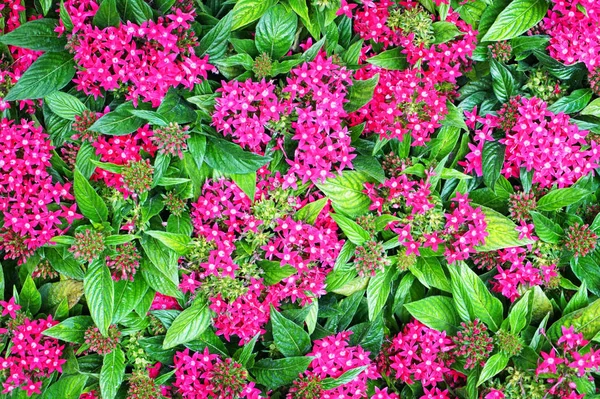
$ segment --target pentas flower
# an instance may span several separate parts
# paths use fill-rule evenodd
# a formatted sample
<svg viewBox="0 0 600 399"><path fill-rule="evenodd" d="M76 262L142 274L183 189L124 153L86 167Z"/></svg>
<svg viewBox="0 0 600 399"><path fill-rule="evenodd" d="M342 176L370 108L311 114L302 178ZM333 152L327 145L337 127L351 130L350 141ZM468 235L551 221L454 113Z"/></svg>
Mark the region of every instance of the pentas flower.
<svg viewBox="0 0 600 399"><path fill-rule="evenodd" d="M398 395L392 392L388 392L388 388L387 387L382 389L375 387L375 389L374 393L371 397L371 399L399 399Z"/></svg>
<svg viewBox="0 0 600 399"><path fill-rule="evenodd" d="M155 296L151 305L151 310L168 310L172 309L177 310L181 310L181 306L179 304L176 298L164 295L158 292L156 292Z"/></svg>
<svg viewBox="0 0 600 399"><path fill-rule="evenodd" d="M74 244L68 249L73 254L74 258L82 261L83 262L93 262L105 249L104 235L101 232L88 229L84 231L75 233L74 238Z"/></svg>
<svg viewBox="0 0 600 399"><path fill-rule="evenodd" d="M179 124L171 122L169 125L155 129L151 138L157 148L158 153L168 155L177 156L181 159L183 159L183 153L187 148L187 140L190 136L187 132L189 126L180 127Z"/></svg>
<svg viewBox="0 0 600 399"><path fill-rule="evenodd" d="M352 85L351 73L333 62L332 58L327 58L320 52L313 61L305 63L293 69L283 90L290 98L284 103L293 120L291 127L295 130L292 138L297 144L293 159L286 160L290 166L283 187L296 187L298 178L302 183L323 181L327 178L335 176L334 171L340 172L344 169L353 167L351 162L354 157L350 134L347 127L343 125L344 119L348 116L343 106L348 100L348 87Z"/></svg>
<svg viewBox="0 0 600 399"><path fill-rule="evenodd" d="M585 140L589 132L580 130L570 119L568 115L562 113L556 114L548 110L545 102L537 98L514 98L496 115L488 114L484 117L475 117L482 127L475 129L474 144L469 145L471 152L466 157L466 161L461 162L467 172L475 172L478 176L482 175L482 156L483 146L486 141L493 141L492 133L503 130L505 137L497 141L506 146L505 160L501 173L507 178L519 178L521 169L533 172L532 182L543 188L555 186L561 188L570 186L582 177L591 174L598 165L600 154L595 141Z"/></svg>
<svg viewBox="0 0 600 399"><path fill-rule="evenodd" d="M580 225L579 223L575 223L567 228L565 232L564 244L565 248L573 253L575 257L585 256L596 248L598 239L598 236L591 230L587 224Z"/></svg>
<svg viewBox="0 0 600 399"><path fill-rule="evenodd" d="M250 79L242 82L235 80L228 82L223 82L221 87L216 91L222 95L215 99L215 111L212 116L213 124L219 132L226 136L232 135L234 142L255 152L263 153L266 145L273 138L267 132L266 128L269 124L280 120L284 107L275 93L275 84L271 81L255 82Z"/></svg>
<svg viewBox="0 0 600 399"><path fill-rule="evenodd" d="M112 277L114 281L127 280L133 281L136 273L140 265L141 256L134 243L126 243L115 248L115 254L106 257L106 265L111 271Z"/></svg>
<svg viewBox="0 0 600 399"><path fill-rule="evenodd" d="M26 391L28 396L34 394L42 394L41 389L44 379L48 378L55 372L62 373L61 366L67 361L61 358L64 347L60 345L57 339L45 336L41 333L47 329L59 323L49 315L47 319L31 320L25 318L22 324L17 326L10 333L10 350L5 353L5 357L0 357L0 370L6 370L6 378L2 383L4 394L11 393L17 388Z"/></svg>
<svg viewBox="0 0 600 399"><path fill-rule="evenodd" d="M173 385L178 393L185 399L239 398L254 399L264 398L253 382L248 381L248 372L238 363L229 358L224 359L217 355L211 354L206 347L202 353L196 352L190 353L189 348L181 352L176 352L174 359L175 375L175 381Z"/></svg>
<svg viewBox="0 0 600 399"><path fill-rule="evenodd" d="M155 155L157 148L152 141L153 133L148 124L137 130L135 133L121 136L99 136L92 144L96 151L96 155L100 156L100 161L120 165L127 166L131 163L142 161L142 150L152 156ZM96 170L92 176L92 180L102 180L107 186L113 187L122 193L127 197L134 193L128 190L121 174L111 172L97 167ZM145 179L149 176L143 175L141 179ZM135 181L132 182L135 186Z"/></svg>
<svg viewBox="0 0 600 399"><path fill-rule="evenodd" d="M392 376L410 385L419 380L425 387L435 387L439 381L443 383L445 375L450 372L450 366L453 362L448 354L453 348L451 339L446 337L446 333L429 328L417 321L413 321L406 325L403 331L397 334L393 339L391 345L381 352L379 356L380 371L384 374Z"/></svg>
<svg viewBox="0 0 600 399"><path fill-rule="evenodd" d="M284 178L277 173L271 174L265 167L258 170L258 178L254 202L230 179L207 180L203 188L202 194L192 206L192 220L197 237L192 240L193 248L186 256L182 264L183 274L180 286L183 292L201 293L209 298L209 306L216 314L214 321L218 334L229 340L231 336L238 336L243 344L259 333L264 333L263 326L268 322L271 304L277 309L283 301L299 302L303 305L325 294L325 278L333 266L342 243L337 236L337 226L326 213L327 209L318 216L314 224L294 220L292 216L302 205L301 199L293 195L292 190L283 188ZM266 285L263 279L267 266L291 268L289 276L274 284ZM238 247L252 251L253 256L239 256Z"/></svg>
<svg viewBox="0 0 600 399"><path fill-rule="evenodd" d="M10 318L15 319L16 317L16 312L21 309L21 306L15 303L15 299L16 298L12 297L7 301L0 301L0 306L2 306L2 316L10 316Z"/></svg>
<svg viewBox="0 0 600 399"><path fill-rule="evenodd" d="M598 20L600 13L600 4L593 0L567 0L553 2L552 6L543 22L543 29L550 38L548 49L551 56L568 65L583 62L591 72L596 71L600 64L600 39L600 26Z"/></svg>
<svg viewBox="0 0 600 399"><path fill-rule="evenodd" d="M535 372L538 377L547 383L547 393L563 398L585 398L583 394L577 394L575 381L582 378L592 378L590 373L600 371L600 350L593 347L588 350L582 350L589 342L583 338L583 334L576 333L573 326L567 327L561 325L561 335L557 342L560 347L559 349L553 347L549 352L541 351L542 358L537 367Z"/></svg>
<svg viewBox="0 0 600 399"><path fill-rule="evenodd" d="M456 336L451 339L455 345L454 355L465 358L465 369L471 369L479 365L483 367L485 363L490 356L494 348L493 339L487 331L488 327L477 319L468 323L462 322L461 327Z"/></svg>
<svg viewBox="0 0 600 399"><path fill-rule="evenodd" d="M510 217L520 222L523 221L530 221L532 220L530 212L535 210L537 207L537 202L535 193L532 191L528 193L522 192L518 192L510 194L508 207Z"/></svg>
<svg viewBox="0 0 600 399"><path fill-rule="evenodd" d="M485 238L490 234L486 231L487 225L483 211L478 207L476 208L470 205L470 200L467 194L463 194L457 193L451 205L451 213L446 213L446 221L445 228L443 233L446 237L446 249L444 254L448 263L453 263L457 261L469 259L470 254L476 252L475 247L485 243Z"/></svg>
<svg viewBox="0 0 600 399"><path fill-rule="evenodd" d="M54 183L52 177L48 172L53 149L49 137L40 127L36 127L33 122L23 120L19 123L11 120L3 119L0 122L0 210L4 216L3 225L0 229L0 249L4 249L6 258L17 259L21 263L36 249L48 243L52 237L62 235L64 231L61 227L64 219L70 224L74 220L83 217L76 213L76 205L66 204L62 201L73 201L74 197L71 193L71 183Z"/></svg>
<svg viewBox="0 0 600 399"><path fill-rule="evenodd" d="M556 264L544 259L539 250L534 250L530 252L525 248L521 247L513 247L499 250L495 252L490 252L491 258L485 262L480 256L474 258L475 263L490 270L496 269L498 272L491 281L492 290L500 293L512 301L518 299L523 291L531 287L545 285L549 285L558 274Z"/></svg>
<svg viewBox="0 0 600 399"><path fill-rule="evenodd" d="M208 56L201 58L195 55L194 50L198 42L189 22L194 21L195 13L193 9L186 13L177 8L170 14L158 18L156 22L151 20L138 24L130 22L115 27L111 26L101 29L92 25L92 20L97 9L96 2L78 2L74 0L67 0L65 5L68 15L75 18L73 31L68 36L70 49L75 55L75 60L79 69L74 80L78 89L97 98L103 91L124 91L126 100L132 100L136 106L139 100L151 102L154 107L158 107L170 88L180 86L190 89L196 84L207 78L207 72L214 68L208 64ZM87 10L82 13L81 8Z"/></svg>
<svg viewBox="0 0 600 399"><path fill-rule="evenodd" d="M84 334L85 344L89 347L89 351L95 352L102 356L113 351L118 345L121 334L116 325L110 325L108 329L106 337L101 333L97 327L92 326L87 329Z"/></svg>
<svg viewBox="0 0 600 399"><path fill-rule="evenodd" d="M312 351L306 355L315 357L299 380L294 381L294 386L287 395L287 399L305 399L311 392L303 391L303 381L321 381L327 378L337 378L348 371L360 367L365 367L364 371L350 381L332 389L324 389L317 383L313 388L319 390L320 398L329 399L350 397L355 398L367 398L367 380L376 379L380 376L375 365L370 360L369 353L359 346L350 346L348 339L352 332L346 331L314 341Z"/></svg>
<svg viewBox="0 0 600 399"><path fill-rule="evenodd" d="M475 49L476 33L469 25L459 19L459 15L450 9L445 21L454 24L461 33L456 38L445 43L433 44L434 34L433 23L436 19L416 2L410 1L399 3L384 0L363 2L363 8L355 14L354 29L364 39L383 44L384 48L393 45L402 45L409 67L402 71L389 70L370 65L358 71L355 77L362 80L379 74L379 80L372 99L368 104L352 115L352 124L366 123L364 132L377 134L384 138L396 138L402 141L406 134L411 134L413 139L412 146L422 146L428 142L435 130L441 126L441 122L447 113L447 101L456 96L456 79L462 74L460 68L468 64L468 58Z"/></svg>
<svg viewBox="0 0 600 399"><path fill-rule="evenodd" d="M504 399L505 397L504 393L501 391L496 389L492 389L485 395L484 399Z"/></svg>
<svg viewBox="0 0 600 399"><path fill-rule="evenodd" d="M421 146L428 142L436 129L440 127L441 123L448 111L447 106L448 95L438 90L439 81L437 75L426 73L419 69L408 69L401 71L394 71L372 66L368 66L356 72L355 78L365 80L379 73L380 77L372 98L369 103L353 114L351 119L353 125L365 122L365 133L374 133L379 135L383 138L395 138L403 141L405 134L410 134L413 139L412 145Z"/></svg>

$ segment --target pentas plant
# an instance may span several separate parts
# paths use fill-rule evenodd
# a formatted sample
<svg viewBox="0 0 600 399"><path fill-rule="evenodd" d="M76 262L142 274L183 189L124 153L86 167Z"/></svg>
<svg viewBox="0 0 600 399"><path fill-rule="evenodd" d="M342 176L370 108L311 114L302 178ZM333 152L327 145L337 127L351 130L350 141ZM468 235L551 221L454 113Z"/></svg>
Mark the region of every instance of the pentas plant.
<svg viewBox="0 0 600 399"><path fill-rule="evenodd" d="M599 5L589 0L246 0L228 1L154 0L0 0L0 398L81 399L313 399L578 399L599 397L600 348L599 149L600 120Z"/></svg>

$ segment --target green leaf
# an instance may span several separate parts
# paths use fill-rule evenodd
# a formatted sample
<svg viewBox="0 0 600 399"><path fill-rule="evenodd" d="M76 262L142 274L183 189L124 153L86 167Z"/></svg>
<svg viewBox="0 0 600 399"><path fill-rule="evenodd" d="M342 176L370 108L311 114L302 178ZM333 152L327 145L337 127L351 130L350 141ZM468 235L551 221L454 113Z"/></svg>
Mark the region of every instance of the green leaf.
<svg viewBox="0 0 600 399"><path fill-rule="evenodd" d="M509 70L505 66L493 59L490 59L490 72L492 79L492 85L494 93L499 101L502 103L506 103L515 93L515 83L514 78Z"/></svg>
<svg viewBox="0 0 600 399"><path fill-rule="evenodd" d="M478 275L474 272L463 262L458 262L449 267L454 295L459 297L466 307L471 320L478 318L489 327L491 331L497 331L502 323L503 319L503 309L501 301L491 294Z"/></svg>
<svg viewBox="0 0 600 399"><path fill-rule="evenodd" d="M129 102L119 106L115 110L104 115L93 124L89 129L103 134L119 136L120 135L125 135L134 132L144 124L144 120L130 113L134 109L133 104Z"/></svg>
<svg viewBox="0 0 600 399"><path fill-rule="evenodd" d="M117 324L127 317L135 308L138 303L142 300L148 289L148 285L142 277L141 275L136 275L133 281L126 279L115 282L115 304L119 304L115 307L112 319L112 324Z"/></svg>
<svg viewBox="0 0 600 399"><path fill-rule="evenodd" d="M158 113L170 122L175 122L179 124L184 124L196 120L197 115L192 108L188 106L185 100L178 94L177 90L172 88L169 91L156 111Z"/></svg>
<svg viewBox="0 0 600 399"><path fill-rule="evenodd" d="M580 287L576 293L571 299L566 306L563 311L564 314L567 314L583 308L589 304L588 299L587 285L585 280L583 280ZM599 280L598 274L594 276ZM595 286L600 288L600 285ZM598 280L596 283L600 283ZM574 263L578 263L573 261L572 261Z"/></svg>
<svg viewBox="0 0 600 399"><path fill-rule="evenodd" d="M32 315L36 315L41 308L42 300L41 295L37 289L35 284L32 278L28 275L22 288L18 300L19 304L23 309L23 311L29 311Z"/></svg>
<svg viewBox="0 0 600 399"><path fill-rule="evenodd" d="M293 218L296 220L301 220L309 224L314 224L318 216L321 212L327 203L328 199L326 198L322 198L318 200L307 204L297 211Z"/></svg>
<svg viewBox="0 0 600 399"><path fill-rule="evenodd" d="M191 306L179 314L167 331L163 345L163 349L169 349L181 344L184 344L198 338L210 325L211 321L211 314L206 299L198 297Z"/></svg>
<svg viewBox="0 0 600 399"><path fill-rule="evenodd" d="M508 363L509 359L505 354L500 352L495 354L488 359L484 366L478 379L477 386L479 386L505 369Z"/></svg>
<svg viewBox="0 0 600 399"><path fill-rule="evenodd" d="M461 34L460 30L458 28L454 23L442 21L433 22L432 26L435 40L434 39L433 44L438 44L445 43L453 39L457 36Z"/></svg>
<svg viewBox="0 0 600 399"><path fill-rule="evenodd" d="M298 22L296 14L292 11L288 11L281 5L277 5L269 8L267 12L261 17L256 27L255 43L259 52L268 54L273 59L278 59L283 56L288 52L294 41Z"/></svg>
<svg viewBox="0 0 600 399"><path fill-rule="evenodd" d="M349 113L353 112L358 110L371 101L373 96L374 90L378 83L379 79L379 74L378 74L366 80L353 80L352 86L350 86L348 96L349 101L344 106L344 110Z"/></svg>
<svg viewBox="0 0 600 399"><path fill-rule="evenodd" d="M182 294L178 288L179 282L178 265L177 261L178 257L176 253L168 249L157 240L153 238L150 238L141 242L143 248L149 262L142 262L141 269L145 279L148 284L157 291L163 294L180 298Z"/></svg>
<svg viewBox="0 0 600 399"><path fill-rule="evenodd" d="M88 108L76 97L67 93L59 91L57 91L45 97L44 100L53 112L62 118L75 121L75 116L80 115Z"/></svg>
<svg viewBox="0 0 600 399"><path fill-rule="evenodd" d="M600 118L600 98L597 98L594 100L581 111L581 115L587 115L594 116Z"/></svg>
<svg viewBox="0 0 600 399"><path fill-rule="evenodd" d="M151 124L157 126L166 126L170 123L166 118L157 112L153 111L146 110L130 109L129 112L130 114L147 121Z"/></svg>
<svg viewBox="0 0 600 399"><path fill-rule="evenodd" d="M357 245L362 245L371 238L371 234L365 230L359 225L354 221L340 214L332 213L330 215L337 224L339 228L343 231L346 237L353 243Z"/></svg>
<svg viewBox="0 0 600 399"><path fill-rule="evenodd" d="M398 274L398 268L393 265L385 267L384 271L378 270L374 276L370 280L367 289L367 300L369 320L372 321L380 314L388 299L391 289L391 284L392 282Z"/></svg>
<svg viewBox="0 0 600 399"><path fill-rule="evenodd" d="M179 254L182 255L186 254L189 250L190 239L187 235L154 230L144 232L154 238L158 239L161 243L170 248Z"/></svg>
<svg viewBox="0 0 600 399"><path fill-rule="evenodd" d="M211 61L218 60L224 56L228 47L228 41L231 35L232 28L233 14L229 13L223 18L209 31L201 38L200 43L195 53L201 56L208 54Z"/></svg>
<svg viewBox="0 0 600 399"><path fill-rule="evenodd" d="M153 11L151 7L143 0L117 0L117 4L119 12L123 17L123 21L134 21L140 24L152 19L153 15Z"/></svg>
<svg viewBox="0 0 600 399"><path fill-rule="evenodd" d="M354 380L370 366L361 366L348 370L338 377L334 378L329 377L323 379L321 385L322 389L327 390L334 389L350 382Z"/></svg>
<svg viewBox="0 0 600 399"><path fill-rule="evenodd" d="M256 189L256 184L257 176L255 171L251 173L243 174L232 174L231 178L242 191L249 197L252 202L254 202L255 195Z"/></svg>
<svg viewBox="0 0 600 399"><path fill-rule="evenodd" d="M452 291L449 281L439 261L436 257L418 257L416 263L409 266L410 272L427 288L433 287L448 292Z"/></svg>
<svg viewBox="0 0 600 399"><path fill-rule="evenodd" d="M86 341L84 337L85 331L95 324L90 316L75 316L67 319L54 326L51 327L43 331L43 335L55 338L67 342L82 344Z"/></svg>
<svg viewBox="0 0 600 399"><path fill-rule="evenodd" d="M407 66L406 55L402 53L402 48L396 46L396 48L389 50L384 51L374 56L367 59L366 61L371 64L380 67L384 69L393 70L404 70Z"/></svg>
<svg viewBox="0 0 600 399"><path fill-rule="evenodd" d="M559 98L557 101L548 107L548 110L555 113L559 113L562 112L566 114L570 114L578 112L584 109L591 99L593 94L591 89L587 88L588 89L579 89L574 91L568 96Z"/></svg>
<svg viewBox="0 0 600 399"><path fill-rule="evenodd" d="M486 230L489 234L485 239L485 244L477 247L476 248L478 252L493 251L500 249L527 245L532 243L535 241L528 239L519 239L519 233L515 230L516 224L509 219L498 212L483 206L479 206L485 215L485 219L487 224Z"/></svg>
<svg viewBox="0 0 600 399"><path fill-rule="evenodd" d="M88 268L84 282L84 290L91 316L102 335L106 336L113 317L114 301L114 284L109 270L103 261L94 261Z"/></svg>
<svg viewBox="0 0 600 399"><path fill-rule="evenodd" d="M468 129L464 120L464 116L463 112L456 107L451 101L447 101L447 107L448 113L441 122L442 126L449 127L455 127L463 130L468 131Z"/></svg>
<svg viewBox="0 0 600 399"><path fill-rule="evenodd" d="M482 154L482 159L484 183L492 190L494 190L496 182L500 176L502 168L504 164L505 154L505 146L497 141L486 141L484 144Z"/></svg>
<svg viewBox="0 0 600 399"><path fill-rule="evenodd" d="M536 235L543 241L549 243L558 244L564 233L563 229L559 225L540 213L532 211L530 213L533 219Z"/></svg>
<svg viewBox="0 0 600 399"><path fill-rule="evenodd" d="M242 150L240 146L222 139L211 137L207 137L207 148L205 158L205 162L212 168L222 172L230 174L245 174L252 173L272 160L270 157L262 156Z"/></svg>
<svg viewBox="0 0 600 399"><path fill-rule="evenodd" d="M37 51L60 51L64 50L66 43L66 39L63 35L60 39L54 29L59 25L56 19L43 18L26 22L15 29L5 34L0 36L0 43L13 46L25 48Z"/></svg>
<svg viewBox="0 0 600 399"><path fill-rule="evenodd" d="M533 303L533 297L534 295L532 290L529 290L515 303L510 311L508 318L510 325L510 332L514 335L518 334L528 325L531 320L532 309Z"/></svg>
<svg viewBox="0 0 600 399"><path fill-rule="evenodd" d="M232 11L233 15L232 30L236 30L257 20L271 7L277 2L273 0L238 0L235 5Z"/></svg>
<svg viewBox="0 0 600 399"><path fill-rule="evenodd" d="M96 154L96 149L92 146L90 142L86 140L81 145L77 154L76 159L76 167L85 179L89 179L92 175L96 168L92 161L100 159L100 156Z"/></svg>
<svg viewBox="0 0 600 399"><path fill-rule="evenodd" d="M105 28L111 26L117 27L120 23L120 17L118 11L117 12L116 0L103 0L95 15L93 19L93 24L101 28Z"/></svg>
<svg viewBox="0 0 600 399"><path fill-rule="evenodd" d="M298 272L293 266L287 265L283 265L282 267L280 262L264 260L257 262L264 273L263 276L265 284L270 286L278 283L282 280Z"/></svg>
<svg viewBox="0 0 600 399"><path fill-rule="evenodd" d="M225 357L230 357L228 353L227 349L219 337L215 333L212 329L209 328L202 333L196 340L186 343L185 346L196 352L200 352L204 350L204 348L208 347L211 353L219 354ZM172 361L172 355L171 358Z"/></svg>
<svg viewBox="0 0 600 399"><path fill-rule="evenodd" d="M545 0L514 0L499 14L495 21L481 41L499 41L511 39L520 35L536 25L545 15L548 10L548 2Z"/></svg>
<svg viewBox="0 0 600 399"><path fill-rule="evenodd" d="M40 398L44 399L78 399L80 396L84 388L88 378L88 376L83 374L76 374L74 375L64 375L56 382L44 390L43 394Z"/></svg>
<svg viewBox="0 0 600 399"><path fill-rule="evenodd" d="M117 346L114 350L104 356L102 367L100 372L99 383L103 399L114 399L118 390L122 383L125 375L125 369L126 365L125 360L125 356L121 348Z"/></svg>
<svg viewBox="0 0 600 399"><path fill-rule="evenodd" d="M456 332L459 325L459 317L454 307L452 299L444 296L430 296L415 302L403 304L407 311L417 320L429 327L441 331L446 331L452 335Z"/></svg>
<svg viewBox="0 0 600 399"><path fill-rule="evenodd" d="M275 360L268 358L258 361L250 371L255 378L257 383L263 385L269 389L275 389L293 382L299 375L305 371L312 360L312 357L290 357Z"/></svg>
<svg viewBox="0 0 600 399"><path fill-rule="evenodd" d="M537 201L537 209L541 211L554 211L575 203L587 197L590 193L589 191L575 187L552 190Z"/></svg>
<svg viewBox="0 0 600 399"><path fill-rule="evenodd" d="M600 267L594 258L590 256L585 256L587 257L571 258L570 263L572 271L582 283L585 283L589 290L595 295L600 296Z"/></svg>
<svg viewBox="0 0 600 399"><path fill-rule="evenodd" d="M93 221L99 223L107 220L108 216L108 210L105 203L92 187L84 176L80 173L78 169L75 169L74 176L74 194L77 202L78 208L84 216Z"/></svg>
<svg viewBox="0 0 600 399"><path fill-rule="evenodd" d="M75 73L75 63L72 55L68 52L65 51L61 52L48 52L41 55L24 73L15 85L9 92L4 99L6 101L11 101L42 98L65 87L72 79Z"/></svg>
<svg viewBox="0 0 600 399"><path fill-rule="evenodd" d="M368 177L363 172L349 171L343 171L341 175L334 178L329 178L324 182L318 182L314 184L328 197L335 206L337 211L343 212L346 215L352 217L359 216L367 212L369 209L371 202L367 195L363 193L365 182L369 181Z"/></svg>
<svg viewBox="0 0 600 399"><path fill-rule="evenodd" d="M569 327L573 326L575 331L583 334L585 340L589 340L596 336L600 331L600 299L598 299L586 307L565 315L557 321L553 323L551 327L547 330L547 334L548 338L555 342L562 335L561 330L561 326Z"/></svg>
<svg viewBox="0 0 600 399"><path fill-rule="evenodd" d="M278 349L285 357L302 356L311 349L311 339L307 332L301 327L292 321L284 317L271 306L271 320L273 331L273 338Z"/></svg>

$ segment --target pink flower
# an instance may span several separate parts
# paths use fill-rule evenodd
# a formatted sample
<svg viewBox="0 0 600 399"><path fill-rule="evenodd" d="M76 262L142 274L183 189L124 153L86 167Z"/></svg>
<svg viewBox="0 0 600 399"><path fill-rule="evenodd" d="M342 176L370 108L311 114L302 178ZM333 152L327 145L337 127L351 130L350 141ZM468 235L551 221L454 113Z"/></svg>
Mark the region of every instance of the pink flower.
<svg viewBox="0 0 600 399"><path fill-rule="evenodd" d="M557 370L556 368L559 364L564 363L564 359L557 356L556 352L553 348L550 353L542 352L541 353L543 360L536 369L536 375L544 373L551 373L555 374Z"/></svg>
<svg viewBox="0 0 600 399"><path fill-rule="evenodd" d="M0 306L4 307L3 308L2 312L2 316L5 316L10 315L11 318L16 318L16 312L21 309L21 306L15 303L15 301L14 297L11 297L8 302L4 301L0 301Z"/></svg>
<svg viewBox="0 0 600 399"><path fill-rule="evenodd" d="M485 399L504 399L505 397L504 393L499 390L495 389L492 389L487 395L486 393Z"/></svg>

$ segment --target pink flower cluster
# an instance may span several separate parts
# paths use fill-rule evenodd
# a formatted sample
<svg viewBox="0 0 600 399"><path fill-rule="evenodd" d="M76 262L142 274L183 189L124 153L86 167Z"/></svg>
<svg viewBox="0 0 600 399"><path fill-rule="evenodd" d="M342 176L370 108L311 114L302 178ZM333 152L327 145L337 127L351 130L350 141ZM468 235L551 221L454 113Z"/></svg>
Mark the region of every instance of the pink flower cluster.
<svg viewBox="0 0 600 399"><path fill-rule="evenodd" d="M10 393L17 388L21 388L30 396L35 393L40 394L43 381L55 372L62 372L62 365L67 361L61 358L64 346L60 346L57 339L44 336L42 332L58 323L49 315L47 319L34 320L24 319L23 323L15 328L11 333L12 337L10 351L4 358L0 358L0 370L7 370L7 377L3 384L3 393Z"/></svg>
<svg viewBox="0 0 600 399"><path fill-rule="evenodd" d="M600 349L591 348L587 351L580 352L589 342L585 340L582 333L576 333L573 326L568 327L562 326L561 329L562 334L556 343L560 346L560 354L554 347L549 353L542 351L541 354L543 360L539 363L536 369L536 376L542 375L541 378L546 379L550 386L548 393L562 398L571 399L580 399L585 398L585 394L577 394L575 380L586 376L591 378L590 372L597 372L600 368ZM546 374L552 374L548 377Z"/></svg>
<svg viewBox="0 0 600 399"><path fill-rule="evenodd" d="M255 383L248 381L247 371L239 364L229 358L224 360L218 355L212 355L206 347L203 353L194 352L190 355L189 349L176 353L174 359L175 375L176 381L172 384L184 399L238 398L243 399L257 399L264 398L261 394L260 390L255 387Z"/></svg>
<svg viewBox="0 0 600 399"><path fill-rule="evenodd" d="M600 4L594 0L563 0L553 2L553 6L543 21L543 29L550 37L548 49L551 56L569 65L583 61L591 72L600 66Z"/></svg>
<svg viewBox="0 0 600 399"><path fill-rule="evenodd" d="M311 352L306 355L315 357L301 376L303 378L314 379L321 381L327 378L337 378L348 371L360 367L366 367L364 371L352 380L333 389L323 390L319 397L323 399L356 398L367 398L367 381L380 378L376 365L369 359L369 353L360 346L350 346L348 339L352 332L346 331L338 334L329 336L315 341ZM289 394L288 398L300 398ZM293 386L290 391L293 395L294 390Z"/></svg>
<svg viewBox="0 0 600 399"><path fill-rule="evenodd" d="M364 39L383 44L385 48L391 45L399 45L403 47L402 53L406 54L409 68L401 71L385 69L369 65L356 73L356 79L365 80L379 73L379 81L371 101L365 106L352 115L353 124L366 123L364 132L377 134L384 138L395 138L402 140L405 134L410 133L413 139L412 146L425 146L448 112L447 101L455 97L456 79L462 75L460 67L469 63L468 58L475 49L476 33L470 26L460 19L457 13L449 11L446 21L454 24L461 32L458 37L446 43L436 44L423 43L415 39L415 32L405 32L401 29L388 26L390 10L405 12L421 6L413 1L402 2L402 7L388 0L363 2L362 10L355 13L354 29Z"/></svg>
<svg viewBox="0 0 600 399"><path fill-rule="evenodd" d="M352 85L351 73L344 68L334 64L332 59L320 54L313 61L307 62L293 69L282 92L289 94L289 100L285 102L287 112L297 116L291 126L294 130L293 140L297 142L294 159L287 160L290 167L283 187L296 187L298 178L304 183L321 181L334 176L333 170L340 172L345 168L351 168L354 157L350 134L346 126L341 125L348 115L343 106L347 101L348 87Z"/></svg>
<svg viewBox="0 0 600 399"><path fill-rule="evenodd" d="M219 278L238 278L245 284L246 292L231 301L224 300L222 296L216 295L210 298L210 308L217 313L214 323L217 328L217 334L223 334L227 340L232 335L238 335L245 343L258 333L264 333L262 327L269 321L270 305L278 307L280 302L287 300L298 301L304 304L325 293L325 277L332 268L343 243L337 236L337 226L327 214L321 213L314 225L292 219L289 215L274 211L274 215L256 214L259 204L274 201L273 193L283 185L283 178L278 174L271 174L264 168L260 170L254 204L236 184L226 179L216 181L208 180L203 187L202 194L193 206L192 216L196 234L215 246L209 252L206 262L200 262L198 270L183 276L180 288L185 292L195 292L202 284L203 280L215 276ZM297 271L275 285L266 286L261 278L246 279L238 275L239 265L233 261L236 242L253 237L263 237L255 260L276 262L281 267L288 265ZM300 200L285 192L284 198L288 203L288 212L293 212L300 207Z"/></svg>
<svg viewBox="0 0 600 399"><path fill-rule="evenodd" d="M2 99L13 85L16 84L22 75L29 67L42 53L21 47L7 46L13 60L5 60L3 55L0 55L0 112L10 108L10 103ZM0 15L4 16L4 29L0 29L0 34L5 34L14 30L20 26L22 17L24 17L26 9L21 0L0 0ZM31 100L19 101L19 109L25 109L29 113L35 113L34 102ZM41 18L41 16L31 16L29 20ZM9 63L11 67L5 67L3 63Z"/></svg>
<svg viewBox="0 0 600 399"><path fill-rule="evenodd" d="M215 111L212 116L214 125L220 133L233 136L233 141L254 152L263 153L265 145L273 138L265 132L267 124L272 121L279 121L284 108L274 91L275 87L272 81L255 82L250 79L240 83L236 80L222 83L222 87L216 91L222 95L216 98Z"/></svg>
<svg viewBox="0 0 600 399"><path fill-rule="evenodd" d="M494 265L498 272L492 281L492 287L494 291L499 292L506 297L513 301L520 297L519 287L528 288L549 283L552 279L558 275L556 264L535 266L527 258L528 251L522 247L515 247L499 250L492 255L492 263L487 267Z"/></svg>
<svg viewBox="0 0 600 399"><path fill-rule="evenodd" d="M0 231L0 248L6 251L6 257L23 261L36 249L48 243L51 238L64 233L60 226L65 218L68 224L81 217L76 211L76 204L68 206L61 202L75 200L70 192L72 183L54 183L52 177L48 172L53 148L47 134L40 127L36 127L33 122L24 120L19 124L13 120L1 119L0 124L0 207L4 217L3 227Z"/></svg>
<svg viewBox="0 0 600 399"><path fill-rule="evenodd" d="M440 382L445 381L445 374L450 374L452 369L448 368L452 362L448 360L447 353L453 349L452 341L442 332L429 328L417 321L413 321L406 325L403 331L394 337L390 346L380 354L380 362L386 365L380 368L388 375L394 373L396 378L408 384L420 381L425 389L425 395L420 398L422 399L439 397L434 395L448 395L435 386Z"/></svg>
<svg viewBox="0 0 600 399"><path fill-rule="evenodd" d="M185 12L178 8L174 8L171 14L158 18L157 22L150 20L139 25L131 22L115 27L110 26L103 29L93 26L91 21L98 7L94 1L67 0L64 5L74 23L74 27L69 39L79 70L74 80L78 89L97 98L104 91L125 90L127 99L137 104L138 100L149 102L156 108L170 88L181 85L189 89L207 77L207 72L213 69L208 63L208 56L201 58L195 55L194 50L197 40L190 24L194 20L195 11Z"/></svg>
<svg viewBox="0 0 600 399"><path fill-rule="evenodd" d="M96 151L96 155L100 156L101 162L112 163L119 165L127 165L129 162L142 160L142 150L153 156L156 151L156 147L152 141L153 134L148 124L137 130L135 133L121 136L99 136L92 144ZM118 174L99 168L98 167L92 177L93 180L102 180L108 187L113 187L127 196L131 194L124 186L122 176Z"/></svg>
<svg viewBox="0 0 600 399"><path fill-rule="evenodd" d="M168 309L182 310L176 298L164 295L158 292L156 292L155 296L151 305L151 310L170 310Z"/></svg>
<svg viewBox="0 0 600 399"><path fill-rule="evenodd" d="M544 188L554 186L561 188L570 186L582 177L592 173L598 166L600 152L595 141L585 139L589 132L580 130L571 120L569 116L563 113L555 114L547 109L547 103L537 98L522 98L516 97L506 104L498 116L488 114L484 117L477 117L471 113L469 124L472 129L478 121L482 126L475 130L474 144L468 144L471 150L463 164L467 173L474 171L477 175L482 176L482 154L484 143L493 140L492 133L497 129L503 129L506 136L498 141L506 146L505 161L502 172L506 178L519 177L521 168L534 172L532 181Z"/></svg>
<svg viewBox="0 0 600 399"><path fill-rule="evenodd" d="M447 246L444 254L449 264L461 260L465 260L469 258L469 254L477 252L474 247L485 244L485 238L490 234L486 231L487 225L483 211L479 208L474 208L471 204L467 194L463 194L457 193L451 205L452 211L446 215L446 223L444 233L447 237Z"/></svg>

